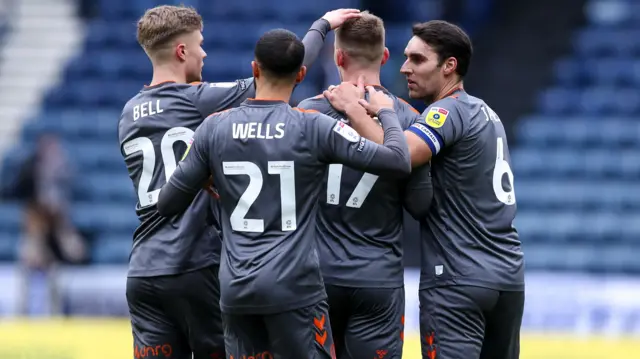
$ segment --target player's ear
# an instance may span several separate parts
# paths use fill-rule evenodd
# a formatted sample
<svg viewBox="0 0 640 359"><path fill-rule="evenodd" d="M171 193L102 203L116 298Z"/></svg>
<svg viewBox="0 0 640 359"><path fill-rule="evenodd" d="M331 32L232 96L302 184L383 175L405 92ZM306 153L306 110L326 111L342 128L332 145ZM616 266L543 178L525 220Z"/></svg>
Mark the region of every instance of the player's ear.
<svg viewBox="0 0 640 359"><path fill-rule="evenodd" d="M301 67L296 76L296 84L297 84L301 83L304 79L306 75L307 70L306 66L301 66Z"/></svg>
<svg viewBox="0 0 640 359"><path fill-rule="evenodd" d="M251 63L252 69L253 77L257 79L258 78L260 77L260 69L256 61L252 61Z"/></svg>
<svg viewBox="0 0 640 359"><path fill-rule="evenodd" d="M176 46L175 51L176 57L181 61L186 61L186 46L184 43L180 43Z"/></svg>
<svg viewBox="0 0 640 359"><path fill-rule="evenodd" d="M388 48L386 46L384 49L383 56L381 61L381 65L384 65L388 60L390 56L390 53Z"/></svg>
<svg viewBox="0 0 640 359"><path fill-rule="evenodd" d="M444 75L449 75L454 73L457 67L457 61L455 57L448 57L444 62L442 66L443 70Z"/></svg>
<svg viewBox="0 0 640 359"><path fill-rule="evenodd" d="M346 60L345 55L342 49L335 49L336 53L335 58L335 60L337 67L344 67L346 63Z"/></svg>

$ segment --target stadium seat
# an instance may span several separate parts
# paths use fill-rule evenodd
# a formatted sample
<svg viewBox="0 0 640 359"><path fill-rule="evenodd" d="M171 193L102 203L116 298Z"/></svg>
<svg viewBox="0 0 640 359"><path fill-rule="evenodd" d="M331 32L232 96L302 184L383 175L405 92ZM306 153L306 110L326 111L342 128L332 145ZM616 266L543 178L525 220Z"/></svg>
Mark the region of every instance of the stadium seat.
<svg viewBox="0 0 640 359"><path fill-rule="evenodd" d="M132 234L126 235L114 235L110 234L110 235L101 236L95 239L93 244L91 257L94 263L99 264L123 264L128 263L128 260L132 245Z"/></svg>

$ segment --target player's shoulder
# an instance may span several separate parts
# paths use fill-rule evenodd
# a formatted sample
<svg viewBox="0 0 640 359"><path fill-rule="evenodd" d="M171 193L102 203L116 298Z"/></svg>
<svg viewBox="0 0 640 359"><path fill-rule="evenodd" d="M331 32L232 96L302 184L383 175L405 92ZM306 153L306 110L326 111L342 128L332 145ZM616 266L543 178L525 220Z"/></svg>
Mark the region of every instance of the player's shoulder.
<svg viewBox="0 0 640 359"><path fill-rule="evenodd" d="M428 106L421 115L421 121L423 121L432 128L441 128L447 120L453 118L460 119L462 114L464 113L463 108L463 104L457 97L449 96L435 102Z"/></svg>
<svg viewBox="0 0 640 359"><path fill-rule="evenodd" d="M192 82L189 84L192 89L199 90L211 89L212 90L236 90L245 91L249 86L253 84L254 78L246 78L242 79L238 79L234 81L222 82L209 82L205 81L197 82Z"/></svg>
<svg viewBox="0 0 640 359"><path fill-rule="evenodd" d="M442 112L447 112L455 110L457 111L461 104L458 98L450 96L439 100L433 103L427 107L423 113L425 115L431 111L442 109L446 111Z"/></svg>
<svg viewBox="0 0 640 359"><path fill-rule="evenodd" d="M405 100L402 98L394 95L393 97L394 97L396 104L396 111L400 110L404 110L405 112L410 113L415 115L419 115L421 113Z"/></svg>
<svg viewBox="0 0 640 359"><path fill-rule="evenodd" d="M301 101L296 108L307 110L313 110L324 113L331 108L329 101L320 93L319 95L311 97Z"/></svg>
<svg viewBox="0 0 640 359"><path fill-rule="evenodd" d="M234 108L230 108L213 113L206 117L203 123L211 123L206 126L212 126L215 124L219 124L224 122L230 118L233 118L233 115L241 109L235 106Z"/></svg>

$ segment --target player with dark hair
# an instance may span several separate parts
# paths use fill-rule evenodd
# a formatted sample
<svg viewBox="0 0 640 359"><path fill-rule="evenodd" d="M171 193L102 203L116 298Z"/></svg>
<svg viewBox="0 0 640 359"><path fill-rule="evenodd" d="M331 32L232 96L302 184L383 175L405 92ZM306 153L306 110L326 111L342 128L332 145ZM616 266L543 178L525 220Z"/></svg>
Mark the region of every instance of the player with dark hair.
<svg viewBox="0 0 640 359"><path fill-rule="evenodd" d="M410 97L424 101L429 105L419 120L405 132L414 167L431 162L434 188L434 204L421 222L422 267L420 285L420 315L423 358L464 358L509 359L519 357L519 339L524 303L524 261L518 234L512 223L517 212L510 159L504 127L495 112L483 101L466 93L463 88L463 79L467 72L472 54L472 46L469 37L458 26L442 21L431 21L413 26L413 36L405 50L406 61L400 71L407 76ZM366 116L358 114L349 117L355 129L363 136L378 142L383 134ZM335 108L357 101L359 94L352 86L342 85L330 92Z"/></svg>
<svg viewBox="0 0 640 359"><path fill-rule="evenodd" d="M370 104L354 104L365 116L367 110L377 113L384 128L383 146L363 139L348 125L317 112L291 108L288 103L295 85L303 80L306 70L303 64L304 45L291 31L271 30L261 37L255 48L255 60L252 65L257 90L256 99L248 99L240 107L210 116L196 132L188 153L159 195L158 209L162 215L174 215L186 209L205 181L212 176L220 196L224 240L220 271L221 307L223 313L227 354L235 358L249 357L304 358L334 357L325 291L319 265L315 239L316 201L328 163L343 163L362 170L399 177L407 176L411 169L406 144L390 99L381 92L373 92Z"/></svg>
<svg viewBox="0 0 640 359"><path fill-rule="evenodd" d="M403 205L417 199L427 208L432 194L431 180L428 163L414 174L409 181L382 177L332 163L324 180L319 200L317 231L321 267L329 302L330 315L338 359L359 358L374 358L383 352L386 359L398 359L402 358L405 299L403 260ZM335 60L341 79L353 86L366 83L391 97L403 130L408 129L417 118L418 112L404 101L388 92L380 83L380 70L390 56L385 44L385 31L383 19L364 11L359 18L347 20L335 34ZM333 108L324 95L301 101L297 107L316 110L347 123L348 115ZM418 218L425 213L412 213Z"/></svg>
<svg viewBox="0 0 640 359"><path fill-rule="evenodd" d="M207 359L225 357L219 300L218 270L219 266L220 240L217 203L209 198L204 190L199 192L192 206L183 214L169 218L160 217L156 205L161 186L169 179L195 130L211 113L239 105L244 99L254 96L254 80L250 78L229 83L189 83L201 80L201 72L206 54L202 48L202 19L194 9L180 6L160 6L147 11L138 22L138 41L151 60L153 67L153 78L150 86L146 86L125 105L119 123L119 136L122 153L138 197L136 209L140 224L135 232L130 260L126 294L130 312L136 357L156 358L161 357ZM305 63L309 64L317 57L327 32L352 16L357 16L358 10L335 10L314 23L304 40L306 44Z"/></svg>

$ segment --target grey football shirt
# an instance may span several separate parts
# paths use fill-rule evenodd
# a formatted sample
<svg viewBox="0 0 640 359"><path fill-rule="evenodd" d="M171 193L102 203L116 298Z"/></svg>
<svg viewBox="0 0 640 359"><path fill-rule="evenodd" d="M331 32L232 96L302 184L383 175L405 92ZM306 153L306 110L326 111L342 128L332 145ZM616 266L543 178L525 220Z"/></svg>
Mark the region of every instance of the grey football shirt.
<svg viewBox="0 0 640 359"><path fill-rule="evenodd" d="M409 130L421 138L431 149L433 156L431 161L434 192L433 204L421 226L422 264L420 289L454 284L479 286L499 290L524 290L524 263L520 240L513 223L516 213L516 203L510 157L504 128L498 116L484 101L459 90L451 96L436 102L427 108L421 117Z"/></svg>
<svg viewBox="0 0 640 359"><path fill-rule="evenodd" d="M132 251L130 256L128 276L143 277L176 274L205 267L219 262L220 243L219 228L216 217L217 206L203 190L184 214L168 218L161 217L157 211L156 205L160 189L174 171L197 127L201 124L205 117L213 112L235 106L255 94L253 79L245 79L227 83L180 84L169 82L144 88L125 105L121 115L118 132L121 150L138 199L136 210L140 223L134 234Z"/></svg>
<svg viewBox="0 0 640 359"><path fill-rule="evenodd" d="M342 286L355 287L377 287L396 288L404 285L404 274L402 261L403 249L403 194L404 180L381 177L338 164L331 164L325 176L318 200L319 204L317 230L321 268L325 283ZM394 99L394 107L404 131L416 120L419 113L411 106L379 85L375 87ZM316 110L338 120L348 123L347 116L333 108L326 98L321 95L303 101L297 106L302 108Z"/></svg>
<svg viewBox="0 0 640 359"><path fill-rule="evenodd" d="M381 121L393 125L385 125L385 138L398 138L395 146L384 147L362 138L348 125L317 112L293 109L286 103L277 101L247 100L241 107L210 116L196 132L192 147L170 180L170 184L184 193L193 193L211 173L220 196L224 237L220 273L222 310L229 313L248 314L267 314L291 310L313 304L325 298L324 284L320 272L315 236L316 202L328 163L343 163L359 169L382 173L386 170L398 171L396 162L402 163L399 168L406 168L405 174L410 171L408 149L395 113L389 110L380 113ZM400 157L386 157L381 155L394 153Z"/></svg>

